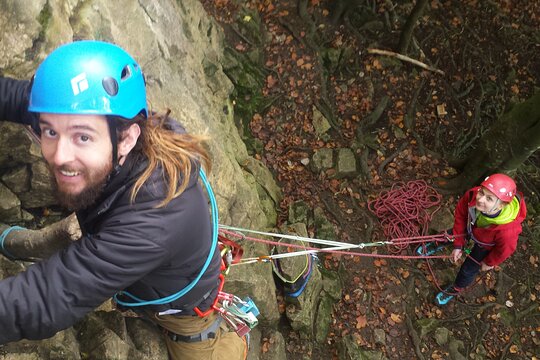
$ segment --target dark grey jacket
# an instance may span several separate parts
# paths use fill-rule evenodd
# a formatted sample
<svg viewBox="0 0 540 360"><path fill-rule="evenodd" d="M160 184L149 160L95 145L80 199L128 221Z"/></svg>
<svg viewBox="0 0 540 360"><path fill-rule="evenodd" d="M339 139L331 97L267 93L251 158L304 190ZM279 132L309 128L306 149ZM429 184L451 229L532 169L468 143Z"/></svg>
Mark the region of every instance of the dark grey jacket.
<svg viewBox="0 0 540 360"><path fill-rule="evenodd" d="M211 223L206 195L198 182L198 169L193 170L188 187L182 195L174 199L164 208L154 208L164 197L166 185L160 171L156 171L141 189L134 203L129 203L130 192L134 183L146 166L146 160L141 154L129 154L120 172L111 179L97 205L77 213L83 234L82 238L43 262L32 265L23 273L0 281L0 344L23 339L40 339L49 337L61 330L69 327L120 290L125 290L142 299L149 300L168 296L181 290L197 276L208 256L211 246ZM220 262L219 251L215 251L209 268L195 287L183 297L168 305L149 307L153 311L162 311L168 309L182 309L184 314L192 314L193 307L197 305L203 310L209 309L217 291ZM14 81L0 77L0 119L30 124L33 118L25 111L27 82Z"/></svg>

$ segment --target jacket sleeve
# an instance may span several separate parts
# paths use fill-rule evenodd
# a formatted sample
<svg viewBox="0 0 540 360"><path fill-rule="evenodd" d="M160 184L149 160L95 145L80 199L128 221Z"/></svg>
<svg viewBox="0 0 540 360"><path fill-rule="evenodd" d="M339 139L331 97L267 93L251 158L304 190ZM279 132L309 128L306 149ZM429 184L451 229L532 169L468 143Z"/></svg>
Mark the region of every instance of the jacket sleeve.
<svg viewBox="0 0 540 360"><path fill-rule="evenodd" d="M144 224L146 229L144 234L127 227L111 227L93 236L84 236L79 240L47 260L30 266L27 270L15 276L0 281L0 344L26 339L44 339L52 336L57 332L71 326L89 312L100 305L118 291L124 289L169 259L167 251L151 240L162 236L164 230L158 224Z"/></svg>
<svg viewBox="0 0 540 360"><path fill-rule="evenodd" d="M503 231L505 232L500 232L495 240L495 244L492 249L483 261L486 264L490 266L495 266L499 265L512 255L515 251L517 247L518 238L519 234L514 231Z"/></svg>
<svg viewBox="0 0 540 360"><path fill-rule="evenodd" d="M0 119L32 126L37 128L37 117L35 114L28 112L29 97L30 81L18 80L0 76Z"/></svg>
<svg viewBox="0 0 540 360"><path fill-rule="evenodd" d="M466 238L468 217L468 205L471 192L470 189L462 196L457 205L455 209L454 216L454 220L453 233L455 236L454 244L454 248L463 248L466 242Z"/></svg>

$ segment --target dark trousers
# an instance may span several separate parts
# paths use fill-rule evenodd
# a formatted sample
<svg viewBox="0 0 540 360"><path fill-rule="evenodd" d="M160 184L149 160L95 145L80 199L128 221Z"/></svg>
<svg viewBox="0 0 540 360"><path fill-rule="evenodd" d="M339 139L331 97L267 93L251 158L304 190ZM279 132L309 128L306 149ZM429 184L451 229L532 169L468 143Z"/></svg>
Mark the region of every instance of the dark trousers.
<svg viewBox="0 0 540 360"><path fill-rule="evenodd" d="M481 269L481 265L479 264L489 253L491 249L486 249L479 246L480 245L475 244L471 252L464 262L460 269L458 274L455 280L454 286L458 288L464 288L470 285L474 281L476 276Z"/></svg>

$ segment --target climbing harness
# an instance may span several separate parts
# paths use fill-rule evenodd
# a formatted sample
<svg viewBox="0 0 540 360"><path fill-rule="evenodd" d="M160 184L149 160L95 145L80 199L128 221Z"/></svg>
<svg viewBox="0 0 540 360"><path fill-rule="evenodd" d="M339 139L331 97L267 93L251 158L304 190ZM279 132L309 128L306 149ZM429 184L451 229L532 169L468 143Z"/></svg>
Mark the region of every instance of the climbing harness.
<svg viewBox="0 0 540 360"><path fill-rule="evenodd" d="M205 187L210 201L212 220L212 243L210 251L206 260L198 275L186 286L176 293L163 298L152 300L143 300L128 292L124 291L114 295L114 299L118 304L128 307L134 307L152 305L160 305L172 302L182 297L195 287L207 269L217 248L222 254L221 267L222 272L219 277L218 293L212 305L207 311L203 312L197 307L194 308L195 313L201 317L205 317L215 310L230 325L239 336L245 336L257 323L257 318L259 311L254 302L248 297L243 300L233 295L223 292L224 280L224 275L232 264L239 261L243 251L239 245L223 236L218 235L218 213L216 201L212 188L203 170L200 168L199 175ZM119 299L117 295L124 295L135 301L127 302ZM175 334L177 337L182 335Z"/></svg>
<svg viewBox="0 0 540 360"><path fill-rule="evenodd" d="M163 333L167 335L172 341L177 342L185 342L190 343L203 341L215 338L217 334L217 331L220 325L223 320L221 317L217 317L215 321L207 328L200 333L188 336L175 333L164 328L162 328Z"/></svg>

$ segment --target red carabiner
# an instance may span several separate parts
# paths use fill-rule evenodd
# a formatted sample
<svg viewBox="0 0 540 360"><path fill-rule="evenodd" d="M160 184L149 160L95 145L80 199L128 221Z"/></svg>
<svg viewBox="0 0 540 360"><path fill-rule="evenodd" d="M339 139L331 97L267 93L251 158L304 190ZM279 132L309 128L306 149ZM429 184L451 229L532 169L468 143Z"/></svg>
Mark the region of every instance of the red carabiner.
<svg viewBox="0 0 540 360"><path fill-rule="evenodd" d="M218 295L223 289L225 279L222 273L219 275L220 283L218 287L218 293L212 305L207 311L203 312L197 307L194 308L195 313L200 317L204 317L210 315L214 310L218 309L217 304L219 297Z"/></svg>

